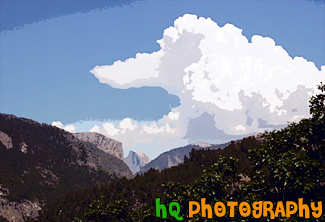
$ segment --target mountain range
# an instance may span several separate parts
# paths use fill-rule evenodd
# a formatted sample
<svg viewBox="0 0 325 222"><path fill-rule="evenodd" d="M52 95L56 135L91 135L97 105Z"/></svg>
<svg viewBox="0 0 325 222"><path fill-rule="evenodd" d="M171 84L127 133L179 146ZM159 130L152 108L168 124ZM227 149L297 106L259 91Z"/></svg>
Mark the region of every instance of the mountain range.
<svg viewBox="0 0 325 222"><path fill-rule="evenodd" d="M145 172L152 168L156 169L160 171L164 169L179 165L179 164L184 162L184 156L189 157L189 153L190 153L192 149L208 149L212 150L217 149L221 149L229 145L229 143L221 144L210 144L202 142L199 143L193 144L191 144L186 146L173 149L169 151L163 153L158 156L158 157L151 161L140 169L141 173Z"/></svg>
<svg viewBox="0 0 325 222"><path fill-rule="evenodd" d="M122 143L100 134L91 132L81 133L70 133L62 129L46 124L42 124L35 121L6 114L0 114L0 216L11 221L23 221L30 217L35 218L42 209L59 197L69 193L113 181L120 177L132 178L134 174L147 172L150 168L161 170L172 167L184 162L184 157L188 157L191 150L208 149L212 150L225 148L229 143L217 145L203 142L173 149L160 155L152 161L143 153L139 151L130 151L127 157L123 158L124 153Z"/></svg>

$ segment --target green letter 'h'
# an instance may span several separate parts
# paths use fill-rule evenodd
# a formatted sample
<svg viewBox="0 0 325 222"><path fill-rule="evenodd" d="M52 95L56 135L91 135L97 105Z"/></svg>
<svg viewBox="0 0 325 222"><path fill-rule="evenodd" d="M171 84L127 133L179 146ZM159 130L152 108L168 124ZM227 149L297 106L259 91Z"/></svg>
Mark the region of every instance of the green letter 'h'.
<svg viewBox="0 0 325 222"><path fill-rule="evenodd" d="M160 204L160 198L156 198L155 200L156 208L156 217L161 217L161 210L162 212L162 218L166 219L167 217L167 210L165 205L164 204Z"/></svg>

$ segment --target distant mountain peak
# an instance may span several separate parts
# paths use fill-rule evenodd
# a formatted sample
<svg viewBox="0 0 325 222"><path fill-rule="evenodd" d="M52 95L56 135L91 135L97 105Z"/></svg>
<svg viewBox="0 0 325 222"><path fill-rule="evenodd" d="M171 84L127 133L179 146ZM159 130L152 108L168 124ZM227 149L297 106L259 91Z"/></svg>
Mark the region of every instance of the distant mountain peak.
<svg viewBox="0 0 325 222"><path fill-rule="evenodd" d="M173 149L170 150L159 155L158 157L151 161L143 167L141 168L141 172L145 172L152 168L156 169L161 171L161 170L172 167L184 162L184 156L189 156L189 154L193 148L196 149L221 149L227 146L230 143L220 144L209 144L205 142L197 142L199 143L191 144L186 146Z"/></svg>
<svg viewBox="0 0 325 222"><path fill-rule="evenodd" d="M143 167L150 162L150 160L148 156L142 152L140 151L132 150L134 151L129 151L128 157L124 158L124 161L128 166L132 172L134 174L140 171L142 167Z"/></svg>
<svg viewBox="0 0 325 222"><path fill-rule="evenodd" d="M146 154L142 152L137 150L133 150L133 152L134 152L139 156L145 159L148 159L150 162L150 159Z"/></svg>

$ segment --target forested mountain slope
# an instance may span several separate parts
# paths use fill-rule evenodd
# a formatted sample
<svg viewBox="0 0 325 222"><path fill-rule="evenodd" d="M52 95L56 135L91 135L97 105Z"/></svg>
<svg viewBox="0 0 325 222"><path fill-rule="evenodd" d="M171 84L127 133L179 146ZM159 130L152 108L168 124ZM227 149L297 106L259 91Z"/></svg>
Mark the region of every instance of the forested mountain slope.
<svg viewBox="0 0 325 222"><path fill-rule="evenodd" d="M13 115L0 114L0 216L15 221L21 221L29 216L36 216L39 209L63 195L82 189L91 187L97 184L107 183L118 177L125 176L129 178L133 175L123 161L98 149L97 147L90 143L85 143L80 141L71 134L58 128L45 124L40 124L35 121L23 118L19 118Z"/></svg>

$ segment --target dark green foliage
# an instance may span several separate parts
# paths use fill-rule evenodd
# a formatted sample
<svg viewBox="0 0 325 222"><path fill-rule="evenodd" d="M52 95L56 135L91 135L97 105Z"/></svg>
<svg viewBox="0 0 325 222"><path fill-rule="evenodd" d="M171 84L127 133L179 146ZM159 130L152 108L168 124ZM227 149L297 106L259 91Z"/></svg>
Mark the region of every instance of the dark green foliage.
<svg viewBox="0 0 325 222"><path fill-rule="evenodd" d="M271 200L295 200L300 197L310 200L317 200L324 198L325 170L325 154L324 156L325 147L324 94L324 87L322 84L320 87L322 94L312 97L311 102L311 111L312 117L308 119L304 119L297 123L292 123L287 127L279 131L274 131L266 138L265 143L261 146L253 148L249 152L249 156L253 170L251 173L252 182L247 185L250 190L259 190L249 195Z"/></svg>
<svg viewBox="0 0 325 222"><path fill-rule="evenodd" d="M14 117L9 115L1 114L0 119L0 131L4 132L12 138L13 148L8 149L0 142L0 184L9 189L10 193L8 199L14 201L19 201L23 199L33 200L36 198L40 201L47 203L54 200L59 196L69 193L81 188L90 187L96 184L110 181L113 177L102 171L91 170L87 165L78 165L77 161L84 161L87 155L86 148L83 144L68 138L72 135L57 128L44 124L40 124L30 120ZM27 153L21 152L20 148L22 143L27 144Z"/></svg>
<svg viewBox="0 0 325 222"><path fill-rule="evenodd" d="M182 213L183 218L187 218L189 213L188 209L188 205L189 201L195 201L200 202L201 198L206 198L206 203L214 203L218 201L226 202L232 197L236 187L240 180L238 168L238 160L232 157L219 156L215 161L215 163L203 171L202 175L191 184L170 183L165 187L167 188L165 194L167 198L166 201L167 202L177 201L181 205ZM195 221L199 220L203 221L205 220L201 218L201 214L198 214L191 220ZM169 218L169 220L175 220L176 219Z"/></svg>
<svg viewBox="0 0 325 222"><path fill-rule="evenodd" d="M1 216L0 217L0 222L7 222L9 221Z"/></svg>
<svg viewBox="0 0 325 222"><path fill-rule="evenodd" d="M325 87L321 84L319 87L321 93L311 98L310 103L311 118L302 120L298 123L292 123L287 127L279 131L273 131L266 137L263 145L251 148L248 153L251 161L252 170L250 176L252 180L246 184L241 189L241 198L251 202L256 200L285 201L291 200L296 202L298 198L303 198L307 202L324 200L325 196L325 152L325 124L324 107ZM319 221L325 220L324 215Z"/></svg>
<svg viewBox="0 0 325 222"><path fill-rule="evenodd" d="M325 108L324 104L325 100L325 85L321 82L318 88L321 92L321 93L314 96L313 95L310 101L310 114L312 114L312 118L315 120L323 120L324 118L325 112Z"/></svg>

